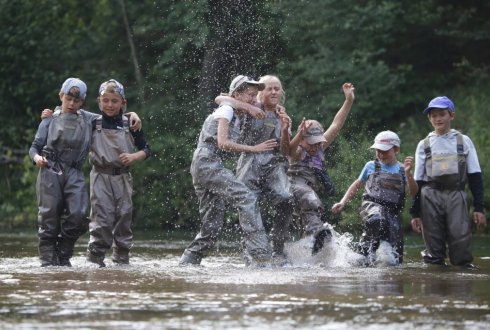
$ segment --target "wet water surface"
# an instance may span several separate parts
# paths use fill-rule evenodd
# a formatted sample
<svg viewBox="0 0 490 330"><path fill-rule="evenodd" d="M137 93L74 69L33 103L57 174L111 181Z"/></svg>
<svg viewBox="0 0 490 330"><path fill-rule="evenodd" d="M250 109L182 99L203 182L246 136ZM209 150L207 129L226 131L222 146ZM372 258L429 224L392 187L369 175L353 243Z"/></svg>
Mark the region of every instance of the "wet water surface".
<svg viewBox="0 0 490 330"><path fill-rule="evenodd" d="M313 259L299 243L290 244L287 251L293 260L293 266L278 268L246 268L234 243L223 244L198 267L178 267L178 259L188 241L180 239L136 240L130 266L117 266L107 259L107 267L100 269L86 262L83 256L86 242L82 239L77 245L72 268L56 267L40 268L37 256L35 235L3 234L0 238L0 328L25 329L37 328L50 329L76 328L81 329L346 329L490 329L490 245L487 237L477 237L475 241L475 262L480 270L468 270L457 267L439 267L427 266L420 262L419 254L423 244L419 237L407 237L405 264L399 267L382 266L364 267L355 265L356 255L348 250L341 236Z"/></svg>

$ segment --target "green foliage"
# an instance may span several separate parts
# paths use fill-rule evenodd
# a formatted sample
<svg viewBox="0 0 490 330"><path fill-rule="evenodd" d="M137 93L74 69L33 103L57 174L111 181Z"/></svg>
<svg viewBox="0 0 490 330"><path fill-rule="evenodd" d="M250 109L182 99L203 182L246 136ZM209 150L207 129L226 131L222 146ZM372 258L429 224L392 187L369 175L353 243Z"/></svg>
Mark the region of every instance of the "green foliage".
<svg viewBox="0 0 490 330"><path fill-rule="evenodd" d="M201 126L216 94L226 90L232 76L238 73L255 75L278 74L287 92L286 107L293 120L293 130L303 117L318 119L326 128L344 100L341 85L348 80L356 85L356 98L354 107L340 136L329 151L328 169L341 195L358 175L364 163L374 157L368 146L378 131L389 129L398 132L402 140L402 157L414 153L416 145L432 128L420 113L432 96L445 94L454 99L458 113L455 125L472 138L477 148L483 170L489 168L488 97L480 91L488 89L489 29L490 2L480 1L404 0L400 1L348 0L341 2L331 0L233 1L218 0L112 1L81 2L72 0L0 1L0 61L6 65L0 66L0 98L3 128L0 134L1 147L27 150L35 134L41 109L57 105L60 85L68 76L77 76L87 82L89 90L86 108L98 111L95 99L101 82L111 78L121 81L126 87L129 110L137 112L143 120L144 130L153 152L153 157L134 166L134 200L136 227L145 228L195 227L198 222L197 202L188 170ZM36 170L27 159L23 164L12 163L0 164L0 177L5 188L0 191L0 217L8 227L23 225L35 226L36 203L34 191ZM358 211L360 193L343 214L339 226L356 231L359 227ZM129 30L127 34L121 3L125 5ZM490 187L488 177L484 175L486 187ZM335 198L326 201L328 209ZM129 37L135 46L133 53Z"/></svg>

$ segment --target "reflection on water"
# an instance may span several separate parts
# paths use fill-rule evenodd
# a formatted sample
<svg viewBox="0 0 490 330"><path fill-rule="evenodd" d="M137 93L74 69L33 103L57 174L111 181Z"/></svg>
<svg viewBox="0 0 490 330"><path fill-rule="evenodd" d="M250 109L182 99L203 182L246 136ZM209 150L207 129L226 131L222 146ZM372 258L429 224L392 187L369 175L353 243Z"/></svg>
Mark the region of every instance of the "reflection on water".
<svg viewBox="0 0 490 330"><path fill-rule="evenodd" d="M238 250L233 243L224 244L199 267L178 267L180 253L189 241L173 239L137 241L130 266L115 266L109 260L107 268L99 269L84 260L83 253L86 242L82 241L78 244L72 268L49 267L40 269L36 251L36 239L34 235L2 235L0 239L0 328L30 329L34 328L53 329L73 328L88 329L296 329L490 329L490 247L486 237L479 238L475 244L475 263L482 268L476 272L455 267L429 267L420 262L418 253L422 247L420 237L408 237L406 263L400 267L361 267L355 265L357 256L346 248L349 238L337 236L326 251L312 258L298 241L287 248L293 260L292 267L250 269L244 267Z"/></svg>

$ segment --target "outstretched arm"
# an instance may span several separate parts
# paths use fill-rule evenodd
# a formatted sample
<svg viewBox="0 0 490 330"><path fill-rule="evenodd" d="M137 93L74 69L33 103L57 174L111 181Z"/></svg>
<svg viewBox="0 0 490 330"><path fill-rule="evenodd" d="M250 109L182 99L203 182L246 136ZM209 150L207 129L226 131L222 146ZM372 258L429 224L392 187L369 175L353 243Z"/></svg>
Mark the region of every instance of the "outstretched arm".
<svg viewBox="0 0 490 330"><path fill-rule="evenodd" d="M296 134L290 142L289 145L289 154L290 158L294 159L298 159L301 156L302 152L300 148L299 147L300 143L307 128L306 122L306 118L303 118L301 123Z"/></svg>
<svg viewBox="0 0 490 330"><path fill-rule="evenodd" d="M228 104L232 106L232 107L245 112L249 114L253 117L258 119L262 119L265 118L265 114L263 110L251 104L240 101L232 97L224 95L220 95L215 98L215 103L219 104L217 105Z"/></svg>
<svg viewBox="0 0 490 330"><path fill-rule="evenodd" d="M223 150L233 152L249 152L256 153L273 150L277 145L277 141L274 139L268 140L260 144L253 146L244 145L236 143L229 139L228 133L229 129L229 121L224 118L220 118L218 122L218 126L217 139L218 147Z"/></svg>
<svg viewBox="0 0 490 330"><path fill-rule="evenodd" d="M280 147L280 151L283 156L289 156L290 150L290 136L291 120L290 118L285 111L285 108L281 106L277 111L278 114L280 118L281 124L281 130Z"/></svg>
<svg viewBox="0 0 490 330"><path fill-rule="evenodd" d="M350 111L355 98L354 91L354 85L350 83L344 83L342 87L345 97L345 101L340 109L337 113L328 129L325 131L324 136L327 142L324 148L326 148L332 143L339 133L344 124L347 117Z"/></svg>
<svg viewBox="0 0 490 330"><path fill-rule="evenodd" d="M339 213L345 208L346 204L350 202L354 197L359 190L364 186L364 183L358 179L357 178L350 186L344 195L340 202L336 203L332 206L331 211L334 213Z"/></svg>

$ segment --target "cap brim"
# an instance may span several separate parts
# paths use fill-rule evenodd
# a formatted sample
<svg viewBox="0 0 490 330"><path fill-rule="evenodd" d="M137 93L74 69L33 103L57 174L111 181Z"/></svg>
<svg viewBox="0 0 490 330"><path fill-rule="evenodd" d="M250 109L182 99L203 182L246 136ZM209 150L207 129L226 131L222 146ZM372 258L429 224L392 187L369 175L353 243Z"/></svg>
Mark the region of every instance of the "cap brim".
<svg viewBox="0 0 490 330"><path fill-rule="evenodd" d="M265 89L265 83L253 81L247 81L246 83L250 85L253 85L257 87L259 91L261 91Z"/></svg>
<svg viewBox="0 0 490 330"><path fill-rule="evenodd" d="M321 143L325 143L327 142L324 136L322 135L316 135L314 136L310 136L305 138L306 142L311 145L314 144Z"/></svg>
<svg viewBox="0 0 490 330"><path fill-rule="evenodd" d="M390 144L383 144L375 143L369 148L374 149L376 149L384 151L387 151L394 147L396 145Z"/></svg>
<svg viewBox="0 0 490 330"><path fill-rule="evenodd" d="M438 109L447 109L451 112L455 112L452 109L446 106L432 106L430 107L426 107L428 108L424 109L423 114L427 114L431 111L430 110L435 108Z"/></svg>

